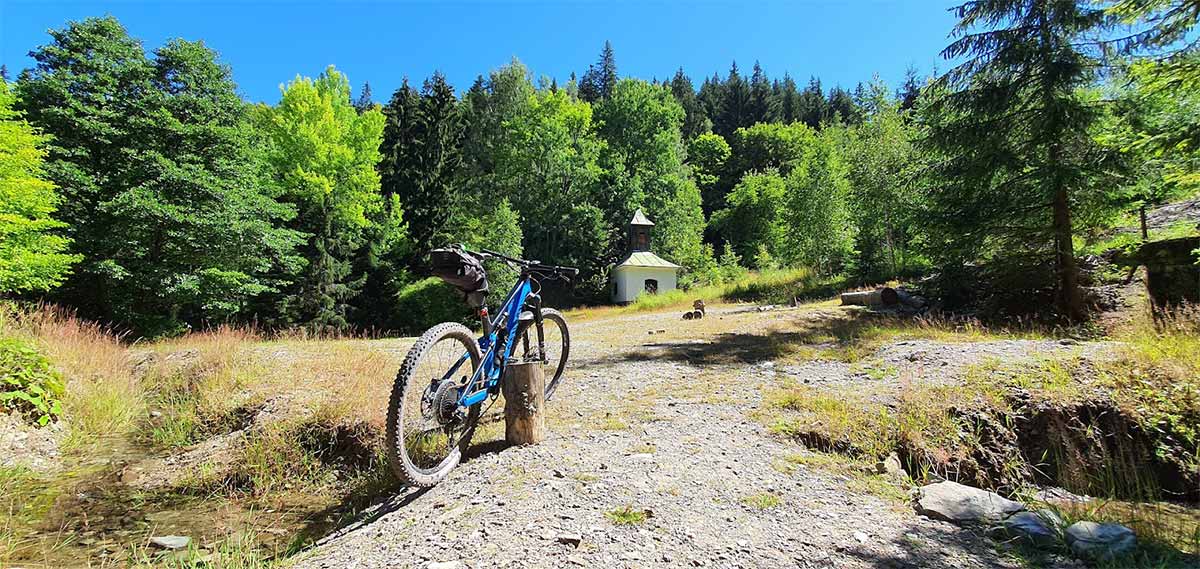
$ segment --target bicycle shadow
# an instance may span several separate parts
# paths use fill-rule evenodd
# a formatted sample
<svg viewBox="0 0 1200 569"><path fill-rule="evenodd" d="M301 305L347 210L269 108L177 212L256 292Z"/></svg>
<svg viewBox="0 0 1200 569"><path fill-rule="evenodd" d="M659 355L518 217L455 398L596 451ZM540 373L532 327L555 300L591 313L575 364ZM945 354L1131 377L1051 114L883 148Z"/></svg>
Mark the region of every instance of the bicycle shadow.
<svg viewBox="0 0 1200 569"><path fill-rule="evenodd" d="M337 504L306 516L307 521L299 532L290 549L292 553L322 545L369 525L387 515L403 510L415 502L433 488L425 487L408 487L401 484L384 465L382 470L375 475L375 480L362 486L358 491L352 493ZM464 453L460 465L487 456L497 454L511 447L508 442L501 438L470 445ZM481 426L495 422L494 418L484 417L481 421ZM502 424L504 419L501 415L498 420Z"/></svg>

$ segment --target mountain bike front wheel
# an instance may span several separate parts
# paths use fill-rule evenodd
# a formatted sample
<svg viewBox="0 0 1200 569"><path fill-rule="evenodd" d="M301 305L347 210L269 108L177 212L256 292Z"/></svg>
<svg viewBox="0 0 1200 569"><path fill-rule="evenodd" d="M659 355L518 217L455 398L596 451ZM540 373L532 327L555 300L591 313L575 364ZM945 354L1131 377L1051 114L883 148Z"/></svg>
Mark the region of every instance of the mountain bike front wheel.
<svg viewBox="0 0 1200 569"><path fill-rule="evenodd" d="M570 337L565 318L559 311L552 309L542 309L542 326L539 330L534 326L527 327L520 340L522 352L525 361L542 361L545 381L545 399L550 400L561 381L570 349ZM538 353L538 336L540 332L544 353Z"/></svg>
<svg viewBox="0 0 1200 569"><path fill-rule="evenodd" d="M481 356L479 348L470 330L458 323L442 323L426 331L408 352L395 381L389 402L386 438L389 460L393 470L400 480L412 486L429 487L444 479L459 462L468 446L480 413L480 405L476 404L465 410L458 405L460 391L469 381L480 364Z"/></svg>

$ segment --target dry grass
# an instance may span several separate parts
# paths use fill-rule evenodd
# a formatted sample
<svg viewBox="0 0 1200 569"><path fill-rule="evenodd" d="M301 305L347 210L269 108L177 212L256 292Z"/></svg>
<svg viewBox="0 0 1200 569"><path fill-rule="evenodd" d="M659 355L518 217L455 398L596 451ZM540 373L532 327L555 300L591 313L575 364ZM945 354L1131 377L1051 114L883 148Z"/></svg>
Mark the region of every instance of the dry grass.
<svg viewBox="0 0 1200 569"><path fill-rule="evenodd" d="M940 386L903 386L897 393L863 392L861 388L837 390L820 390L802 385L792 385L768 394L765 417L773 432L800 440L813 448L841 453L859 460L873 462L902 447L913 451L910 466L928 472L945 473L949 465L968 456L977 442L970 426L957 416L953 409L969 407L978 404L974 390Z"/></svg>
<svg viewBox="0 0 1200 569"><path fill-rule="evenodd" d="M261 496L287 491L343 495L362 485L378 485L384 477L381 458L386 402L399 361L407 347L407 341L321 340L298 337L270 340L254 330L223 327L157 343L126 345L117 334L48 305L23 309L9 307L0 312L0 333L34 341L62 373L67 384L62 419L67 427L65 449L87 455L92 445L104 446L114 438L136 437L163 448L184 447L216 435L247 427L260 413L266 419L250 431L234 473L199 471L182 482L196 486L193 490L245 493Z"/></svg>
<svg viewBox="0 0 1200 569"><path fill-rule="evenodd" d="M144 390L132 371L129 355L119 336L102 326L79 319L71 312L49 305L24 308L9 305L0 308L0 334L17 336L34 341L61 372L66 382L66 391L63 403L63 417L68 427L68 435L63 447L71 449L92 444L100 444L106 437L123 435L131 431L145 412Z"/></svg>
<svg viewBox="0 0 1200 569"><path fill-rule="evenodd" d="M847 480L847 487L856 492L871 494L886 500L898 509L907 510L911 507L909 493L914 484L910 478L899 479L877 474L874 461L850 457L840 454L807 451L800 453L792 453L784 456L772 464L776 469L789 475L802 468L815 468L838 475Z"/></svg>
<svg viewBox="0 0 1200 569"><path fill-rule="evenodd" d="M404 346L404 341L380 342L294 338L267 341L251 331L222 328L152 345L157 360L146 380L165 418L154 430L158 443L177 441L186 444L243 426L259 414L267 415L266 423L253 428L233 477L224 477L225 490L249 491L256 495L298 491L333 494L347 491L346 483L376 485L386 477L382 456L387 399ZM176 434L191 430L189 437Z"/></svg>

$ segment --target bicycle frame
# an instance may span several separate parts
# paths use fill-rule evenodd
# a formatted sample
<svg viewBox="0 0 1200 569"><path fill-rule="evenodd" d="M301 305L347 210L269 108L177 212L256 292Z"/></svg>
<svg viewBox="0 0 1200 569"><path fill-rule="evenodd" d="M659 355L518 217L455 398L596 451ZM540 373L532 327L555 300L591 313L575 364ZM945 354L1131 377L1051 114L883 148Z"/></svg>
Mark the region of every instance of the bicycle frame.
<svg viewBox="0 0 1200 569"><path fill-rule="evenodd" d="M466 385L461 389L458 404L463 407L469 407L485 400L490 393L494 393L515 344L519 326L521 313L525 310L527 301L532 291L532 276L523 270L519 280L509 292L507 298L494 317L490 321L485 306L480 312L484 325L484 334L477 340L483 357L480 365ZM469 361L471 355L465 352L458 362L443 376L443 380L451 378L463 364ZM495 350L498 346L503 350L497 359ZM505 334L505 338L498 338L501 331Z"/></svg>

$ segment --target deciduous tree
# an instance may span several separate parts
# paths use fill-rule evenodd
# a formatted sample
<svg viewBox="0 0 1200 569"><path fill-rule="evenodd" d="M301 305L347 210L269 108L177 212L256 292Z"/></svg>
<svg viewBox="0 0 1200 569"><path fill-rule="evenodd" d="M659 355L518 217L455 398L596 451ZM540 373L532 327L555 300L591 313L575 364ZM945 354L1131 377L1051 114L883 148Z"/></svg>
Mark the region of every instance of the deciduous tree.
<svg viewBox="0 0 1200 569"><path fill-rule="evenodd" d="M80 257L65 252L70 241L55 232L66 226L52 217L60 201L53 183L46 179L44 167L48 137L40 134L13 109L14 96L6 80L0 79L0 293L17 293L31 291L44 291L60 285Z"/></svg>
<svg viewBox="0 0 1200 569"><path fill-rule="evenodd" d="M331 66L316 79L298 77L283 88L278 106L263 109L260 120L270 139L269 158L276 181L284 191L284 198L298 206L299 214L294 227L312 236L302 249L308 265L284 300L285 313L293 320L317 331L340 331L348 325L348 301L355 296L361 283L361 276L352 274L353 261L364 245L369 231L380 225L394 235L403 232L400 206L395 200L387 210L381 195L379 174L376 170L385 119L379 108L359 114L350 103L348 78ZM390 216L380 220L380 213L386 211Z"/></svg>

